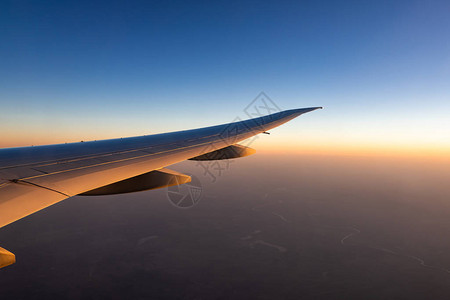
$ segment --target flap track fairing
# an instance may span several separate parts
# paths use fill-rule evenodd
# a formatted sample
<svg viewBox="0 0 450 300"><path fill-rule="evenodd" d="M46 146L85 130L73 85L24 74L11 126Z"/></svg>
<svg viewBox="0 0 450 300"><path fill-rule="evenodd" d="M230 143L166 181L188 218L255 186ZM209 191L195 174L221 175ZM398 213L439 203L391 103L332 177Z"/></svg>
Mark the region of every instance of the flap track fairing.
<svg viewBox="0 0 450 300"><path fill-rule="evenodd" d="M171 170L164 168L156 170L147 173L130 178L117 182L79 194L83 196L92 196L107 195L128 193L149 190L167 187L175 185L180 185L191 181L191 177L187 175Z"/></svg>
<svg viewBox="0 0 450 300"><path fill-rule="evenodd" d="M220 149L207 153L188 159L191 160L195 160L199 161L210 160L218 160L231 159L236 158L243 157L256 153L256 150L253 149L248 147L236 144Z"/></svg>

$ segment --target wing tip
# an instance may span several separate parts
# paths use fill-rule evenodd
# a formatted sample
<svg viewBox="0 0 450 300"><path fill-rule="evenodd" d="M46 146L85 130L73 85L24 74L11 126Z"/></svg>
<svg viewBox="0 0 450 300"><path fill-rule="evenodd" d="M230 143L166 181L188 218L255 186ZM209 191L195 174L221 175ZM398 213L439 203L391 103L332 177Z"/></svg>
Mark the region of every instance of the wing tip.
<svg viewBox="0 0 450 300"><path fill-rule="evenodd" d="M318 106L316 107L312 107L302 108L294 109L286 111L287 112L292 113L296 113L300 115L306 113L316 110L320 109L324 109L323 108L322 106Z"/></svg>

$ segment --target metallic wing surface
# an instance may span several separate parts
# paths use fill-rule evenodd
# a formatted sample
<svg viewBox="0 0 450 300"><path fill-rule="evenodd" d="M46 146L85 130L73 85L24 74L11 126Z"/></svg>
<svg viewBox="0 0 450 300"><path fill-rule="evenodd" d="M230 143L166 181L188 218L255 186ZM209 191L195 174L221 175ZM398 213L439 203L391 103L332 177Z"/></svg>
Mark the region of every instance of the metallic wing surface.
<svg viewBox="0 0 450 300"><path fill-rule="evenodd" d="M241 141L274 128L302 114L322 107L307 108L288 110L257 118L226 124L190 130L136 137L43 146L0 149L0 228L69 197L81 194L86 195L101 195L136 191L168 186L187 182L191 179L186 175L163 168L169 165L189 159L221 159L219 154L224 153L224 158L231 158L252 154L253 150L236 144ZM14 255L0 247L0 267L13 263Z"/></svg>

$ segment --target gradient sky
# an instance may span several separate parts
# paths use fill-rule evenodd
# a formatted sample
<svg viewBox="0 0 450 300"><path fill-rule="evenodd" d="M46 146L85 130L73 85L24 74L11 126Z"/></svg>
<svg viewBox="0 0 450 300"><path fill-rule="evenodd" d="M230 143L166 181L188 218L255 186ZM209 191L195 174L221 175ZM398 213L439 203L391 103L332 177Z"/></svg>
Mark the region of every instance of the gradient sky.
<svg viewBox="0 0 450 300"><path fill-rule="evenodd" d="M160 1L17 1L0 2L0 97L1 147L21 146L138 135L214 125L231 121L238 116L244 118L243 110L262 90L282 109L324 105L324 110L311 113L273 131L272 135L259 138L255 144L259 149L323 153L354 153L450 155L450 3L446 1L239 1Z"/></svg>

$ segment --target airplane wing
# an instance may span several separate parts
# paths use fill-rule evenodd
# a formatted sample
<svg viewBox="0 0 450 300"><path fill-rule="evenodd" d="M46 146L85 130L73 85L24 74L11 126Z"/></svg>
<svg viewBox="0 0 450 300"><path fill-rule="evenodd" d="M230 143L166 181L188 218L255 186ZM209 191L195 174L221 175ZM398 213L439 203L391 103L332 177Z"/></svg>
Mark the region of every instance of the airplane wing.
<svg viewBox="0 0 450 300"><path fill-rule="evenodd" d="M157 188L189 182L191 177L163 168L166 166L189 159L196 160L205 160L226 159L244 156L254 153L255 150L236 144L241 141L276 127L302 114L322 107L312 107L284 111L261 117L222 125L184 131L127 138L42 146L0 149L0 228L51 205L75 195L103 195L132 192ZM0 247L0 268L15 262L14 254Z"/></svg>

